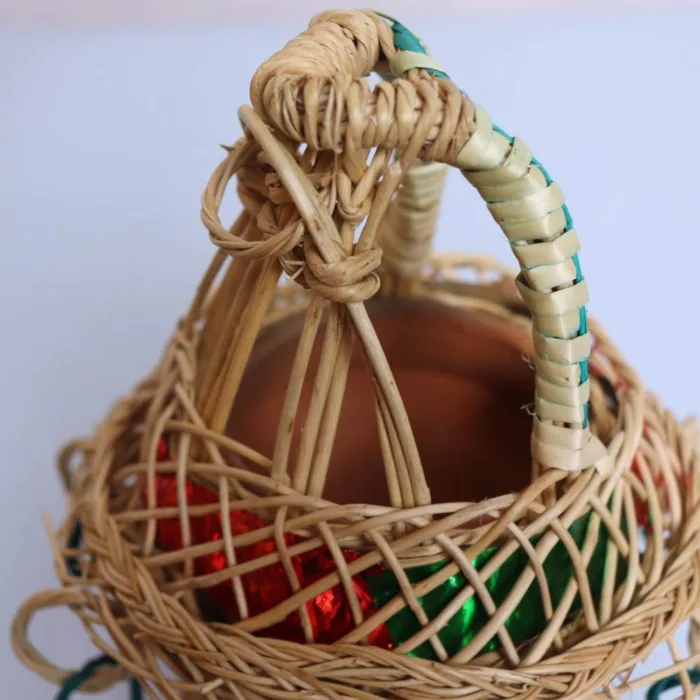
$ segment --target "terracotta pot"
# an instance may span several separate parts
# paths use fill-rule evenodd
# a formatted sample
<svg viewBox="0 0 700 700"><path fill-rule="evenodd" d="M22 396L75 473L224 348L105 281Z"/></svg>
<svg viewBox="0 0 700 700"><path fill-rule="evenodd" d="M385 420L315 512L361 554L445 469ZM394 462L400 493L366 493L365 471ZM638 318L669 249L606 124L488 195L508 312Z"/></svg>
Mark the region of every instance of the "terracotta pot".
<svg viewBox="0 0 700 700"><path fill-rule="evenodd" d="M529 483L531 466L529 451L531 419L523 407L534 400L534 373L523 359L523 353L532 354L530 335L526 330L482 312L466 311L430 301L380 301L370 302L367 307L399 387L415 435L434 502L474 501L521 489ZM339 503L388 503L371 383L360 348L355 347L324 497ZM303 318L300 314L286 319L266 329L256 344L229 422L228 434L264 454L272 456L277 428ZM323 335L323 324L316 342L297 417L291 460L293 466L315 376Z"/></svg>

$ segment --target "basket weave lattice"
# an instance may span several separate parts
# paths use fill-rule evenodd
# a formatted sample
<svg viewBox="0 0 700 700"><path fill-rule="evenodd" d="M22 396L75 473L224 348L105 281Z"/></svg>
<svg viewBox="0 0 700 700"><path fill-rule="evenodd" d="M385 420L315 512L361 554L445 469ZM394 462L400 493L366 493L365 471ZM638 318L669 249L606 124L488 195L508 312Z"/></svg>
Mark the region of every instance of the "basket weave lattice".
<svg viewBox="0 0 700 700"><path fill-rule="evenodd" d="M85 689L96 690L133 675L152 697L261 698L515 698L522 699L612 697L677 672L685 698L694 698L690 670L700 659L696 639L685 659L672 637L697 608L700 595L700 456L696 423L679 423L649 394L601 329L586 317L587 290L578 260L578 240L560 190L524 143L505 134L456 87L403 26L371 12L333 12L316 17L307 31L262 65L251 82L251 106L239 110L246 136L228 151L203 195L202 217L218 252L156 369L105 418L93 438L68 445L59 461L71 504L69 516L52 539L62 588L33 596L20 610L13 629L14 648L25 664L55 683L70 674L49 664L27 640L27 623L38 609L66 604L80 617L96 646L117 662L92 677ZM524 490L476 502L434 503L405 408L364 303L372 297L422 299L481 313L533 333L535 384L531 483ZM337 505L324 497L353 348L360 348L370 374L390 504ZM226 428L257 339L292 315L304 319L272 452L265 455L230 437ZM521 269L516 280L496 264L475 256L430 256L446 165L454 165L478 191L511 244ZM315 643L306 603L339 584L352 611L352 629L334 644ZM293 595L261 614L247 615L245 575L280 562ZM189 517L242 509L257 513L268 525L251 533L233 534L222 514L222 538L203 544L190 541ZM365 619L351 578L379 565L394 575L400 594ZM449 651L438 635L456 611L474 597L488 614L484 626L462 648ZM194 591L229 581L242 619L232 624L209 621L201 614ZM390 651L366 644L372 630L406 608L416 617L416 632ZM534 638L514 640L505 622L534 589L546 621ZM300 586L293 558L326 546L336 568L310 585ZM527 560L506 598L495 603L484 582L515 552ZM430 619L418 600L458 573L468 582L440 614ZM572 574L555 605L544 566L554 547L564 548ZM628 680L635 665L663 642L669 642L675 665L645 679ZM185 544L176 551L161 551L156 538L159 518L179 519ZM235 176L244 210L229 229L218 218L224 191ZM155 482L163 474L175 474L181 491L177 508L157 508ZM306 644L257 634L297 612ZM191 506L185 496L185 478L218 492L218 503ZM218 573L195 575L195 559L221 551L226 564ZM271 537L277 545L264 556L240 563L236 552ZM607 570L599 591L589 577L589 564L601 546ZM444 564L428 579L411 583L405 571L429 563ZM308 411L298 412L306 374L315 371ZM586 535L577 543L569 530L584 518ZM490 548L496 553L481 569L473 562ZM384 79L372 90L365 77L375 70ZM436 662L413 655L425 643ZM168 443L168 457L156 459L162 438ZM319 362L309 363L314 343L321 345ZM291 448L295 424L302 437L298 449ZM83 541L68 542L79 522ZM341 548L360 553L347 561ZM649 514L641 529L640 507Z"/></svg>

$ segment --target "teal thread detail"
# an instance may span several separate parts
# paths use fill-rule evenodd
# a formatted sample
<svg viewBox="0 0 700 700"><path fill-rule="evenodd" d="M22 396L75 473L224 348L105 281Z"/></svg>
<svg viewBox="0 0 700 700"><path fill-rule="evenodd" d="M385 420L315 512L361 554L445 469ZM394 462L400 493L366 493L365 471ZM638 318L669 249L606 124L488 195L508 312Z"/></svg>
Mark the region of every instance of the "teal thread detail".
<svg viewBox="0 0 700 700"><path fill-rule="evenodd" d="M566 220L566 224L565 233L573 228L573 221L567 205L565 204L561 207L565 215Z"/></svg>
<svg viewBox="0 0 700 700"><path fill-rule="evenodd" d="M60 691L56 696L54 700L69 700L70 696L75 692L101 668L105 666L112 666L118 664L113 658L107 655L102 655L89 661L78 671L67 678L64 682ZM79 549L82 539L82 523L79 519L74 526L67 543L67 548L72 550ZM77 578L81 576L81 571L78 559L75 555L67 556L65 562L68 570L72 576ZM142 693L139 683L136 679L130 679L130 700L142 700Z"/></svg>
<svg viewBox="0 0 700 700"><path fill-rule="evenodd" d="M396 20L378 11L378 14L391 24L395 47L402 51L410 51L427 55L427 51L417 36ZM578 333L579 337L585 335L588 331L586 306L580 308L579 315L580 320ZM553 180L543 165L533 156L531 160L531 166L537 167L541 172L548 187L553 184ZM589 363L587 358L579 363L580 373L580 384L584 384L589 379ZM563 234L573 229L573 221L567 205L563 204L562 209L566 222ZM576 283L582 282L584 278L582 272L578 254L574 254L573 259L576 271ZM510 144L514 144L514 139L500 127L494 124L492 129L508 140ZM439 78L449 79L448 75L442 71L426 68L428 72ZM584 420L583 425L585 429L589 424L589 405L585 403L583 413ZM462 95L467 96L466 92L462 91Z"/></svg>
<svg viewBox="0 0 700 700"><path fill-rule="evenodd" d="M494 124L492 129L508 140L511 145L514 143L515 139L508 134L500 127Z"/></svg>
<svg viewBox="0 0 700 700"><path fill-rule="evenodd" d="M538 168L542 173L548 186L553 184L553 180L544 166L533 156L531 160L531 164Z"/></svg>
<svg viewBox="0 0 700 700"><path fill-rule="evenodd" d="M79 547L82 540L82 525L81 521L77 521L72 532L67 545L69 549L76 549ZM71 575L76 578L80 577L81 573L77 557L73 555L74 556L66 557L66 565Z"/></svg>
<svg viewBox="0 0 700 700"><path fill-rule="evenodd" d="M69 700L73 693L79 690L83 684L87 681L102 667L116 665L116 661L108 655L102 655L93 659L85 664L80 670L70 676L64 683L59 693L55 696L55 700ZM130 700L142 700L142 694L140 686L136 680L132 679L130 682Z"/></svg>
<svg viewBox="0 0 700 700"><path fill-rule="evenodd" d="M393 19L392 29L394 36L394 43L397 49L404 51L427 55L427 51L422 45L419 39L403 25ZM440 78L449 79L448 75L442 71L432 68L425 68L425 70L436 77Z"/></svg>
<svg viewBox="0 0 700 700"><path fill-rule="evenodd" d="M680 687L682 684L680 674L673 674L654 683L649 689L646 696L647 700L658 700L665 691ZM692 686L700 685L700 669L691 669L688 673L689 679Z"/></svg>

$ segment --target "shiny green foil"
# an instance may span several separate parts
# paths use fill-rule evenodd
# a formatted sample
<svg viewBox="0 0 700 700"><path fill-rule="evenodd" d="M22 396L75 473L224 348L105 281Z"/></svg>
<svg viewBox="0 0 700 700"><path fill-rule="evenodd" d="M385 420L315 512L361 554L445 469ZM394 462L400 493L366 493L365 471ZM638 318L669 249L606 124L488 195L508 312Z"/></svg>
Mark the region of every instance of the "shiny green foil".
<svg viewBox="0 0 700 700"><path fill-rule="evenodd" d="M453 655L466 646L491 618L475 593L449 621L438 635L448 654ZM504 624L515 645L524 642L542 633L547 626L539 583L535 579L512 614ZM543 565L554 609L562 600L566 589L574 574L574 564L564 545L560 541L551 551ZM530 561L528 555L520 548L489 577L485 584L497 608L504 602ZM461 571L418 600L430 620L434 619L468 583ZM597 543L587 569L592 595L595 601L599 600L605 578L607 544L609 540L607 529L601 523ZM399 646L420 630L422 626L412 611L407 607L389 619L387 623L394 645ZM366 577L377 606L381 607L401 593L393 573L386 571ZM431 576L449 562L440 563L407 569L406 573L411 583L415 584ZM569 531L580 550L583 546L590 518L590 514L574 522ZM427 659L438 660L430 642L425 642L412 651L409 655ZM471 562L479 572L498 551L498 546L485 551ZM495 635L479 652L483 653L499 649L502 643ZM618 582L624 578L626 566L624 558L619 558L617 564ZM573 617L580 611L581 603L578 594L570 609L569 618ZM538 537L530 540L534 546L540 541Z"/></svg>

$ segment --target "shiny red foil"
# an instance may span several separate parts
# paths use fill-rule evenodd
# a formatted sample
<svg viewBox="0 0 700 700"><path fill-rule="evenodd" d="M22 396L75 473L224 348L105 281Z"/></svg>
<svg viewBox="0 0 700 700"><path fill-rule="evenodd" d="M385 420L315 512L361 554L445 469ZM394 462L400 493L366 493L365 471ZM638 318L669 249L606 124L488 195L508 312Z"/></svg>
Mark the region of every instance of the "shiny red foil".
<svg viewBox="0 0 700 700"><path fill-rule="evenodd" d="M337 585L312 599L306 604L314 642L330 644L337 641L354 629L355 625L348 600L342 585ZM241 578L250 618L277 606L292 595L292 589L282 564L278 562L245 574ZM293 557L291 562L302 589L336 570L337 566L327 547L320 547L309 552ZM234 622L241 619L231 579L201 590L207 601L207 608L215 608L214 618ZM214 541L223 538L221 512L189 517L191 546ZM295 611L281 622L260 632L264 636L298 642L306 641L299 612ZM157 544L164 551L175 551L184 547L179 518L161 518L157 525ZM156 506L162 508L178 506L176 475L159 473L156 477ZM265 527L267 523L250 511L238 510L228 513L232 536L250 532ZM277 551L277 545L272 537L251 545L235 548L236 563L248 562ZM202 576L226 569L228 565L225 552L220 551L194 559L195 576ZM378 610L364 576L372 575L372 571L353 577L353 583L365 620ZM185 483L186 498L189 506L218 503L218 494L187 479ZM391 648L392 644L388 629L384 623L368 635L368 642L376 647ZM158 461L168 459L166 442L162 439L158 447ZM287 532L284 536L287 547L300 542L302 538ZM353 550L342 549L346 563L361 556Z"/></svg>

